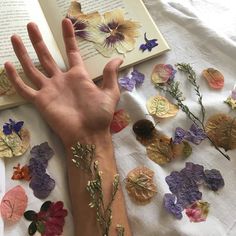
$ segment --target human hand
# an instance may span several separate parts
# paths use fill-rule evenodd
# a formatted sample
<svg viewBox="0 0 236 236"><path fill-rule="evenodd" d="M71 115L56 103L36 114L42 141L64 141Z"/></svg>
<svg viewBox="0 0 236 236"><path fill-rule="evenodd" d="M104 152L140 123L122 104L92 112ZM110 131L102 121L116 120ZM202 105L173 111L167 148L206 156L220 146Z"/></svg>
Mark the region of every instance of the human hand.
<svg viewBox="0 0 236 236"><path fill-rule="evenodd" d="M48 76L45 75L35 68L19 36L13 35L11 39L14 50L21 64L26 75L33 83L36 86L37 90L34 89L25 84L18 74L14 66L9 62L5 62L5 69L10 80L18 93L24 98L34 104L54 131L62 140L65 146L69 147L82 138L86 137L90 138L94 136L103 136L109 134L109 128L120 94L117 79L117 72L122 60L120 59L115 59L109 62L104 69L102 87L98 88L89 77L79 52L74 34L74 30L70 20L64 19L62 23L64 41L67 53L70 69L66 72L62 72L56 64L49 52L44 42L36 24L30 23L27 27L29 36L40 61L41 64Z"/></svg>

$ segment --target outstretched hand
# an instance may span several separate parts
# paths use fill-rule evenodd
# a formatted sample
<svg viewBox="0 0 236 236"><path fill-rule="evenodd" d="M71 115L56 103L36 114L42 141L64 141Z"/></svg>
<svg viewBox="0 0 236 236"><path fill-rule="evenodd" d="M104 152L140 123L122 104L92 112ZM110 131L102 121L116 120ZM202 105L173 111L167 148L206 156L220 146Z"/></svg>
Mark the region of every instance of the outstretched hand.
<svg viewBox="0 0 236 236"><path fill-rule="evenodd" d="M33 64L19 36L15 35L11 38L13 47L26 75L33 83L37 89L34 89L25 84L18 74L14 66L9 62L5 62L5 69L10 80L18 93L24 98L34 104L54 131L62 140L66 146L70 146L80 137L92 135L99 133L101 134L109 132L109 126L113 116L115 108L120 96L119 88L117 82L117 71L122 62L122 59L115 59L109 62L104 69L102 87L98 88L93 82L89 76L84 65L77 46L73 27L69 19L64 19L62 23L64 41L67 53L70 69L66 72L62 72L53 59L44 42L36 24L30 23L27 27L29 36L43 68L46 72L47 76L40 72Z"/></svg>

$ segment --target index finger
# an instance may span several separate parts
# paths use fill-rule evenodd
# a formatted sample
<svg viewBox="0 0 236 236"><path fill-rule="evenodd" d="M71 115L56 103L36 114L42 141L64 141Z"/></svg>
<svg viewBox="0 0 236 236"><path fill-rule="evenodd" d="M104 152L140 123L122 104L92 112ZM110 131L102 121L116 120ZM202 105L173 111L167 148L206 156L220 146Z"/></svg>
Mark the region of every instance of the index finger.
<svg viewBox="0 0 236 236"><path fill-rule="evenodd" d="M78 65L83 65L83 61L80 55L79 50L75 37L73 25L69 19L64 19L62 22L63 34L66 50L70 68L71 67Z"/></svg>

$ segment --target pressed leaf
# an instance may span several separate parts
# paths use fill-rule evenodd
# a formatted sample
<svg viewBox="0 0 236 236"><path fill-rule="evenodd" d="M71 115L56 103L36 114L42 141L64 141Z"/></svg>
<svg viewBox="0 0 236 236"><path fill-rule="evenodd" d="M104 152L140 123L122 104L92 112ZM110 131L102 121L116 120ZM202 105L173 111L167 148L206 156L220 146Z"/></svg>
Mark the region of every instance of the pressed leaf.
<svg viewBox="0 0 236 236"><path fill-rule="evenodd" d="M1 214L4 220L13 222L20 221L18 220L22 217L27 206L28 199L24 189L20 186L17 186L7 192L3 198L1 204L0 208Z"/></svg>
<svg viewBox="0 0 236 236"><path fill-rule="evenodd" d="M37 213L35 211L31 210L24 212L24 216L26 220L30 221L34 221L37 217Z"/></svg>
<svg viewBox="0 0 236 236"><path fill-rule="evenodd" d="M33 222L29 225L28 230L29 235L34 235L36 233L37 229L36 222Z"/></svg>
<svg viewBox="0 0 236 236"><path fill-rule="evenodd" d="M223 88L224 84L224 77L221 72L220 72L217 70L213 68L209 68L204 70L203 69L202 75L203 73L203 76L207 81L210 87L214 88L215 89L219 89Z"/></svg>
<svg viewBox="0 0 236 236"><path fill-rule="evenodd" d="M158 135L154 142L147 146L146 151L147 149L147 155L151 160L160 165L166 164L167 163L171 161L174 157L174 156L171 143L171 139L164 135Z"/></svg>
<svg viewBox="0 0 236 236"><path fill-rule="evenodd" d="M236 148L236 119L222 113L223 114L217 114L210 117L207 122L206 125L205 129L208 136L218 147L221 147L225 149L225 151L232 150Z"/></svg>
<svg viewBox="0 0 236 236"><path fill-rule="evenodd" d="M47 201L45 202L44 202L40 209L40 211L45 211L46 212L48 210L52 203L51 201Z"/></svg>
<svg viewBox="0 0 236 236"><path fill-rule="evenodd" d="M126 187L127 191L131 198L140 203L148 203L151 199L156 193L157 192L157 188L153 181L154 172L151 170L145 167L138 167L128 173L126 180Z"/></svg>
<svg viewBox="0 0 236 236"><path fill-rule="evenodd" d="M11 133L13 134L5 135L1 130L0 133L0 157L7 157L20 156L24 154L28 148L29 147L30 139L30 134L28 130L23 128L22 128L18 134L14 132Z"/></svg>
<svg viewBox="0 0 236 236"><path fill-rule="evenodd" d="M152 115L156 116L158 118L165 118L172 117L176 115L179 109L178 106L175 105L170 103L165 97L161 96L155 96L150 98L149 98L147 102L147 106L148 112Z"/></svg>
<svg viewBox="0 0 236 236"><path fill-rule="evenodd" d="M44 223L42 221L38 221L36 222L37 230L37 231L41 233L42 235L45 231L45 227L46 228Z"/></svg>

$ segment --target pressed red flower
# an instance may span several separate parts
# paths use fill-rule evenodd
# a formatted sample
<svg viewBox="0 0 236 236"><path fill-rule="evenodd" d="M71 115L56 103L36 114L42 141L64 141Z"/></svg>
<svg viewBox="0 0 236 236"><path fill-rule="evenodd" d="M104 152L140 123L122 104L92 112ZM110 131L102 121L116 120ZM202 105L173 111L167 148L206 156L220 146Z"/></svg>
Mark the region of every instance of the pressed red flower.
<svg viewBox="0 0 236 236"><path fill-rule="evenodd" d="M25 165L22 167L21 168L19 163L16 167L13 167L13 169L14 171L12 176L11 179L16 180L24 180L28 181L32 178L31 177L28 166L26 165Z"/></svg>
<svg viewBox="0 0 236 236"><path fill-rule="evenodd" d="M58 236L62 234L63 232L63 227L65 223L65 218L68 214L67 210L63 208L64 206L63 202L59 201L54 203L49 201L46 201L41 207L40 211L37 213L30 211L25 212L24 216L27 220L32 221L32 219L35 226L36 224L37 229L41 234L43 236ZM32 218L32 213L33 212L33 216ZM30 230L29 228L29 232L31 232Z"/></svg>

